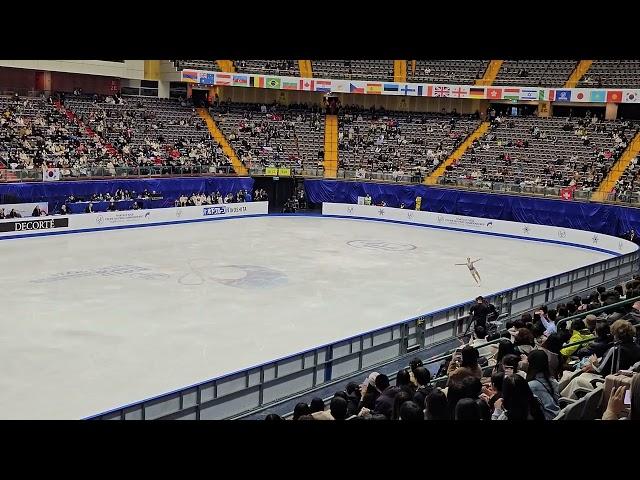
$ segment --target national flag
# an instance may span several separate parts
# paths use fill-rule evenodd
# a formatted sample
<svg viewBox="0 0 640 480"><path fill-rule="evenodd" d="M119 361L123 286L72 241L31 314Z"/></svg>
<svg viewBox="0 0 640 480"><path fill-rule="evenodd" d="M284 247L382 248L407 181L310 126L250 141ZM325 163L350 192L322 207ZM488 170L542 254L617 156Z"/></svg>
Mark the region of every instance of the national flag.
<svg viewBox="0 0 640 480"><path fill-rule="evenodd" d="M56 181L60 180L60 169L58 168L47 168L43 170L43 180L46 181Z"/></svg>
<svg viewBox="0 0 640 480"><path fill-rule="evenodd" d="M265 88L265 77L261 76L251 76L250 79L250 85L253 87Z"/></svg>
<svg viewBox="0 0 640 480"><path fill-rule="evenodd" d="M520 88L505 88L503 94L503 99L514 101L515 101L519 100L520 96ZM488 95L487 98L489 98Z"/></svg>
<svg viewBox="0 0 640 480"><path fill-rule="evenodd" d="M350 83L350 93L364 94L365 92L365 91L364 87L359 86L355 85L352 83Z"/></svg>
<svg viewBox="0 0 640 480"><path fill-rule="evenodd" d="M324 92L326 93L331 92L331 86L332 84L330 80L316 80L315 83L315 91L320 92Z"/></svg>
<svg viewBox="0 0 640 480"><path fill-rule="evenodd" d="M622 91L620 90L609 90L608 92L607 90L607 95L606 99L607 103L620 103L622 100Z"/></svg>
<svg viewBox="0 0 640 480"><path fill-rule="evenodd" d="M383 88L385 92L398 92L399 88L399 85L394 83L385 83Z"/></svg>
<svg viewBox="0 0 640 480"><path fill-rule="evenodd" d="M413 92L417 92L415 88L411 88L409 84L405 84L402 88L399 89L399 91L404 93L404 95L409 95L410 91L413 95ZM420 86L419 88L421 88Z"/></svg>
<svg viewBox="0 0 640 480"><path fill-rule="evenodd" d="M230 74L226 73L216 73L215 80L215 85L231 85L232 81L232 77Z"/></svg>
<svg viewBox="0 0 640 480"><path fill-rule="evenodd" d="M486 98L494 100L503 98L502 97L502 88L492 88L490 87L486 89Z"/></svg>
<svg viewBox="0 0 640 480"><path fill-rule="evenodd" d="M191 83L197 83L198 81L198 74L199 72L191 70L183 70L181 73L183 81Z"/></svg>
<svg viewBox="0 0 640 480"><path fill-rule="evenodd" d="M469 94L469 90L465 88L459 86L451 91L452 95L452 96L458 98L466 98Z"/></svg>
<svg viewBox="0 0 640 480"><path fill-rule="evenodd" d="M586 96L586 94L582 91L576 91L578 92L574 92L574 101L587 101Z"/></svg>
<svg viewBox="0 0 640 480"><path fill-rule="evenodd" d="M291 81L283 80L282 83L282 88L286 90L297 90L298 88L298 82L296 81Z"/></svg>
<svg viewBox="0 0 640 480"><path fill-rule="evenodd" d="M547 89L546 100L550 101L554 101L555 99L555 95L556 91L553 89L549 89L548 91Z"/></svg>
<svg viewBox="0 0 640 480"><path fill-rule="evenodd" d="M416 95L421 96L423 96L423 87L424 86L421 85L417 86L417 91Z"/></svg>
<svg viewBox="0 0 640 480"><path fill-rule="evenodd" d="M605 102L606 96L606 92L603 90L592 90L590 93L590 101L593 102Z"/></svg>
<svg viewBox="0 0 640 480"><path fill-rule="evenodd" d="M233 75L233 85L236 86L248 86L249 84L249 77L246 75Z"/></svg>
<svg viewBox="0 0 640 480"><path fill-rule="evenodd" d="M522 88L524 89L520 89L519 99L522 100L537 100L538 98L538 90L536 89L532 89Z"/></svg>
<svg viewBox="0 0 640 480"><path fill-rule="evenodd" d="M304 79L300 79L299 82L299 90L308 91L314 91L315 86L314 88L315 83L314 80Z"/></svg>
<svg viewBox="0 0 640 480"><path fill-rule="evenodd" d="M555 101L561 102L567 102L571 101L572 94L571 90L556 90L555 95Z"/></svg>
<svg viewBox="0 0 640 480"><path fill-rule="evenodd" d="M332 93L341 92L347 92L348 88L349 82L344 80L340 80L334 79L331 83L331 91Z"/></svg>
<svg viewBox="0 0 640 480"><path fill-rule="evenodd" d="M632 90L626 90L624 94L624 101L630 103L637 103L640 99L638 93L638 91Z"/></svg>
<svg viewBox="0 0 640 480"><path fill-rule="evenodd" d="M425 96L430 97L434 96L433 95L433 87L432 85L428 85L427 87Z"/></svg>
<svg viewBox="0 0 640 480"><path fill-rule="evenodd" d="M485 98L485 90L484 88L474 87L470 87L469 92L469 97L472 98Z"/></svg>
<svg viewBox="0 0 640 480"><path fill-rule="evenodd" d="M434 89L434 96L437 97L450 97L450 87L446 86L435 86Z"/></svg>
<svg viewBox="0 0 640 480"><path fill-rule="evenodd" d="M204 72L200 72L199 75L199 83L205 85L212 85L214 84L215 74L213 73Z"/></svg>
<svg viewBox="0 0 640 480"><path fill-rule="evenodd" d="M369 94L380 94L382 91L382 84L380 83L367 83L366 86L366 93Z"/></svg>
<svg viewBox="0 0 640 480"><path fill-rule="evenodd" d="M276 89L280 89L281 87L281 79L276 77L267 77L265 81L265 84L267 88Z"/></svg>
<svg viewBox="0 0 640 480"><path fill-rule="evenodd" d="M573 197L574 192L574 188L570 187L568 187L560 189L560 195L563 200L571 200Z"/></svg>

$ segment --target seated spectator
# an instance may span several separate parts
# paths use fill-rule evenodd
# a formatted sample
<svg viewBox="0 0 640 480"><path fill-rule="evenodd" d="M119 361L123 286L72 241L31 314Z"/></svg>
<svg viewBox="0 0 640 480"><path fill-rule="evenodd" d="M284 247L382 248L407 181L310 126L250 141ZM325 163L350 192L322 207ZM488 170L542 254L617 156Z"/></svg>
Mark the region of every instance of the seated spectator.
<svg viewBox="0 0 640 480"><path fill-rule="evenodd" d="M482 371L478 364L478 350L473 347L467 345L461 349L459 354L456 353L452 359L447 370L449 378L447 385L449 385L453 382L460 381L469 376L480 378L482 377Z"/></svg>
<svg viewBox="0 0 640 480"><path fill-rule="evenodd" d="M598 379L604 379L607 375L618 372L620 370L628 369L634 364L640 360L640 345L636 344L634 340L636 332L634 327L626 320L617 320L611 327L611 333L613 334L614 342L613 346L605 353L602 359L598 358L594 355L590 356L588 363L581 369L583 373L572 379L566 387L560 392L563 397L576 399L576 390L581 389L591 390L594 388L592 384L593 380Z"/></svg>
<svg viewBox="0 0 640 480"><path fill-rule="evenodd" d="M488 342L486 338L487 335L485 327L481 325L475 325L473 338L468 345L477 349L478 351L479 357L483 357L487 358L491 357L495 353L495 349L493 345L482 347L484 345Z"/></svg>
<svg viewBox="0 0 640 480"><path fill-rule="evenodd" d="M441 389L437 388L427 395L425 402L424 416L426 420L449 420L447 404L447 397Z"/></svg>
<svg viewBox="0 0 640 480"><path fill-rule="evenodd" d="M397 372L396 379L396 387L409 387L412 391L415 390L414 386L411 382L410 377L410 372L406 369L402 369Z"/></svg>
<svg viewBox="0 0 640 480"><path fill-rule="evenodd" d="M347 418L353 415L357 415L359 411L359 406L361 399L360 385L355 382L349 382L344 390L347 394L347 400L348 404L347 411Z"/></svg>
<svg viewBox="0 0 640 480"><path fill-rule="evenodd" d="M548 358L551 377L558 379L561 375L564 367L564 359L560 352L562 347L562 343L559 336L555 333L549 335L545 341L538 349L545 352Z"/></svg>
<svg viewBox="0 0 640 480"><path fill-rule="evenodd" d="M380 395L375 402L374 412L383 415L388 419L391 419L395 396L400 392L400 388L393 386L392 387L386 374L379 374L375 380L375 387L380 393Z"/></svg>
<svg viewBox="0 0 640 480"><path fill-rule="evenodd" d="M464 398L459 401L456 405L454 416L454 420L468 420L477 421L481 420L481 412L480 407L477 400L469 398Z"/></svg>
<svg viewBox="0 0 640 480"><path fill-rule="evenodd" d="M423 412L421 408L415 402L411 401L406 401L401 404L399 415L399 420L406 421L423 421L425 420Z"/></svg>
<svg viewBox="0 0 640 480"><path fill-rule="evenodd" d="M502 397L502 391L503 381L505 376L504 372L498 372L491 375L491 385L482 387L482 391L481 398L485 400L490 408L491 411L493 411L495 402Z"/></svg>
<svg viewBox="0 0 640 480"><path fill-rule="evenodd" d="M503 398L497 400L494 405L494 411L492 415L492 420L508 420L512 421L531 420L544 420L545 416L539 402L532 392L526 380L519 375L506 375L503 382Z"/></svg>
<svg viewBox="0 0 640 480"><path fill-rule="evenodd" d="M403 390L400 390L395 396L391 416L391 420L399 420L400 416L400 410L403 404L406 402L412 401L413 397L411 393Z"/></svg>
<svg viewBox="0 0 640 480"><path fill-rule="evenodd" d="M32 212L32 216L35 217L37 217L45 214L44 213L40 208L39 205L36 205Z"/></svg>
<svg viewBox="0 0 640 480"><path fill-rule="evenodd" d="M593 355L600 358L610 349L613 344L613 338L611 334L609 324L606 322L602 321L597 323L595 330L596 336L595 340L588 345L580 348L575 354L579 358L589 357Z"/></svg>
<svg viewBox="0 0 640 480"><path fill-rule="evenodd" d="M315 397L311 400L310 405L310 414L323 411L325 407L323 399L319 397Z"/></svg>
<svg viewBox="0 0 640 480"><path fill-rule="evenodd" d="M519 328L515 336L515 342L514 340L515 350L515 354L528 355L533 349L535 344L533 335L531 331L527 328Z"/></svg>
<svg viewBox="0 0 640 480"><path fill-rule="evenodd" d="M376 379L379 374L378 372L372 372L361 386L361 399L360 403L358 407L358 411L365 408L371 411L375 410L375 403L378 398L380 393L376 387L375 383Z"/></svg>
<svg viewBox="0 0 640 480"><path fill-rule="evenodd" d="M558 382L551 376L548 358L545 352L541 350L533 350L528 357L528 363L527 378L530 389L540 402L546 419L551 420L556 417L560 410L559 399Z"/></svg>
<svg viewBox="0 0 640 480"><path fill-rule="evenodd" d="M299 420L301 416L306 415L311 415L311 411L309 406L308 404L304 402L300 402L295 406L293 414L293 420Z"/></svg>
<svg viewBox="0 0 640 480"><path fill-rule="evenodd" d="M584 340L594 338L594 334L593 336L586 327L584 321L580 319L572 321L570 326L571 332L571 336L568 342L570 344ZM566 347L561 350L562 355L569 357L575 353L582 346L578 345L573 345L575 346Z"/></svg>
<svg viewBox="0 0 640 480"><path fill-rule="evenodd" d="M515 347L513 343L508 340L499 342L497 352L495 356L495 365L492 373L504 371L503 366L503 360L505 356L515 354Z"/></svg>
<svg viewBox="0 0 640 480"><path fill-rule="evenodd" d="M343 397L343 393L346 396L345 392L337 392L334 396L331 401L329 410L325 410L316 412L311 414L314 420L342 420L346 419L347 407L347 400Z"/></svg>
<svg viewBox="0 0 640 480"><path fill-rule="evenodd" d="M417 367L414 373L416 381L418 386L413 397L413 401L420 405L424 405L426 397L433 391L434 387L430 385L431 377L429 370L422 366Z"/></svg>
<svg viewBox="0 0 640 480"><path fill-rule="evenodd" d="M410 367L410 378L412 383L417 387L419 386L415 378L415 370L418 368L423 366L423 363L421 359L416 357L417 358L412 359L409 365Z"/></svg>
<svg viewBox="0 0 640 480"><path fill-rule="evenodd" d="M269 414L263 419L266 421L283 421L284 419L280 416L276 414Z"/></svg>

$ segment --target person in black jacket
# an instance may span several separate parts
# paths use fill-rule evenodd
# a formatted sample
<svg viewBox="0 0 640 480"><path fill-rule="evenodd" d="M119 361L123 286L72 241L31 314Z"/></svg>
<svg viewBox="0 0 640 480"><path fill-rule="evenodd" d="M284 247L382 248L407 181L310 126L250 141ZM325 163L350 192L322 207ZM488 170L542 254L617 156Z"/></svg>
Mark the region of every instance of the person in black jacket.
<svg viewBox="0 0 640 480"><path fill-rule="evenodd" d="M361 393L360 386L355 382L349 382L346 387L345 390L347 394L347 418L353 415L357 415L359 411L359 406L361 399Z"/></svg>
<svg viewBox="0 0 640 480"><path fill-rule="evenodd" d="M470 314L472 315L472 319L476 326L480 325L486 328L487 315L489 314L489 308L481 295L476 298L476 303L470 309Z"/></svg>
<svg viewBox="0 0 640 480"><path fill-rule="evenodd" d="M611 336L609 324L605 322L598 322L595 331L597 337L592 343L585 347L579 349L579 350L574 354L580 358L588 357L592 355L595 355L600 358L610 349L613 344L613 337Z"/></svg>
<svg viewBox="0 0 640 480"><path fill-rule="evenodd" d="M400 387L391 386L388 378L386 374L381 374L376 377L375 384L377 390L381 392L381 393L375 403L374 413L383 414L387 419L391 419L392 415L395 397L400 391Z"/></svg>
<svg viewBox="0 0 640 480"><path fill-rule="evenodd" d="M414 375L418 386L414 395L413 400L417 405L422 406L425 404L426 397L433 391L434 387L429 384L431 380L431 376L429 370L422 366L419 366L414 371Z"/></svg>
<svg viewBox="0 0 640 480"><path fill-rule="evenodd" d="M605 354L601 361L595 361L585 366L582 371L597 373L605 377L610 374L615 373L619 370L627 369L640 360L640 345L635 343L635 339L636 331L634 326L629 322L625 320L616 320L610 328L614 338L614 344Z"/></svg>

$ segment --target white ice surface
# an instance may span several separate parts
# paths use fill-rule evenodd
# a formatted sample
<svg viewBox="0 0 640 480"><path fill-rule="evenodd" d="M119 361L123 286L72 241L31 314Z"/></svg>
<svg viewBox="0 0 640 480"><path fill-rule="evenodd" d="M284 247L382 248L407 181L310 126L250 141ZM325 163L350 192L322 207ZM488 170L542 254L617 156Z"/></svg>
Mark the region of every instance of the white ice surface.
<svg viewBox="0 0 640 480"><path fill-rule="evenodd" d="M552 244L361 220L308 217L269 217L129 229L0 241L0 418L80 418L169 391L459 303L608 258L604 253ZM483 258L477 265L484 283L477 288L465 266L454 266L469 256Z"/></svg>

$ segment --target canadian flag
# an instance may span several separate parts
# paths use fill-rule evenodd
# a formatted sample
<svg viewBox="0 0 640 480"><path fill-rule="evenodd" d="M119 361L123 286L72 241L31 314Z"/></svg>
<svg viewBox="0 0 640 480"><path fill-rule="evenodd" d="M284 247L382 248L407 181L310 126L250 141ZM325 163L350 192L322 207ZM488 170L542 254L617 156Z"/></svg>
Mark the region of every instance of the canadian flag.
<svg viewBox="0 0 640 480"><path fill-rule="evenodd" d="M304 79L300 79L299 84L299 90L314 91L314 80Z"/></svg>

